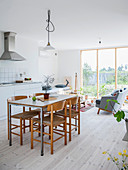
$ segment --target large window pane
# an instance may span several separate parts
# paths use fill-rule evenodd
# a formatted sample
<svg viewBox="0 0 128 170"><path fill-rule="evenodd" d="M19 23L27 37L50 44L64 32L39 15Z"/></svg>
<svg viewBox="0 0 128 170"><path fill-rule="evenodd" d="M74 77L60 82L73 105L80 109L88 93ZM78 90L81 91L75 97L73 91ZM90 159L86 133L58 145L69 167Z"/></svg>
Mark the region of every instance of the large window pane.
<svg viewBox="0 0 128 170"><path fill-rule="evenodd" d="M100 50L98 51L99 65L98 63L99 67L99 96L103 96L112 92L115 88L115 49L106 49L104 50Z"/></svg>
<svg viewBox="0 0 128 170"><path fill-rule="evenodd" d="M91 50L93 51L83 51L82 54L82 61L83 77L83 85L84 93L92 97L97 96L97 80L96 65L96 53L97 51L95 50Z"/></svg>
<svg viewBox="0 0 128 170"><path fill-rule="evenodd" d="M117 50L117 85L118 89L124 88L128 88L128 48L120 48L118 49Z"/></svg>

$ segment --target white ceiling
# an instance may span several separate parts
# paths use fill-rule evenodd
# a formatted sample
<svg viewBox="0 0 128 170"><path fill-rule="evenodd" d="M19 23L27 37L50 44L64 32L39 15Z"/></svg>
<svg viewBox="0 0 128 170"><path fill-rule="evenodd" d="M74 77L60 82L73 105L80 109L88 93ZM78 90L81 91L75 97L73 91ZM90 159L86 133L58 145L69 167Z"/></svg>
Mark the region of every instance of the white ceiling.
<svg viewBox="0 0 128 170"><path fill-rule="evenodd" d="M47 32L45 31L47 15L47 10L50 9L51 11L51 19L54 24L56 28L55 32L51 33L51 45L59 49L81 49L102 47L123 46L128 46L128 0L62 0L4 0L0 0L0 31L12 31L17 33L22 36L26 36L39 41L42 41L45 46L47 43ZM102 44L100 46L98 43L99 37L101 37Z"/></svg>

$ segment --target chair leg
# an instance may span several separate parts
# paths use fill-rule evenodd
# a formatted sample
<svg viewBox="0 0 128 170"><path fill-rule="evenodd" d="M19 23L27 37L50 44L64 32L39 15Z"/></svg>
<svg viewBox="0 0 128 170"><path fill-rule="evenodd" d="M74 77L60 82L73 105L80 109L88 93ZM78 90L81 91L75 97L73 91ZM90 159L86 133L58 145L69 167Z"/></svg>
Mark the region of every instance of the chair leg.
<svg viewBox="0 0 128 170"><path fill-rule="evenodd" d="M22 118L20 118L20 145L23 145L22 134Z"/></svg>
<svg viewBox="0 0 128 170"><path fill-rule="evenodd" d="M25 133L25 118L23 121L23 133Z"/></svg>
<svg viewBox="0 0 128 170"><path fill-rule="evenodd" d="M40 132L40 122L38 125L39 130ZM38 116L39 120L40 118L40 113ZM44 124L43 126L43 133L44 131ZM39 138L40 137L40 133L38 133ZM44 116L43 117L44 119Z"/></svg>
<svg viewBox="0 0 128 170"><path fill-rule="evenodd" d="M65 118L64 128L65 138L65 145L67 145L67 120L66 122L67 118Z"/></svg>
<svg viewBox="0 0 128 170"><path fill-rule="evenodd" d="M97 114L99 114L100 110L100 109L99 107Z"/></svg>
<svg viewBox="0 0 128 170"><path fill-rule="evenodd" d="M33 149L33 119L31 119L31 149Z"/></svg>

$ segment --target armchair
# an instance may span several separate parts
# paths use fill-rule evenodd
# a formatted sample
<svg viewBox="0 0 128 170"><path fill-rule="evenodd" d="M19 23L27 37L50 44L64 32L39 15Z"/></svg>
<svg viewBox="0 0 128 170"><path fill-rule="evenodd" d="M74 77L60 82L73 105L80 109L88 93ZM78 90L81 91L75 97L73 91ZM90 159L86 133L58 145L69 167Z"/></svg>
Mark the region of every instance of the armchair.
<svg viewBox="0 0 128 170"><path fill-rule="evenodd" d="M128 92L128 91L125 87L124 90L115 90L112 94L105 96L104 95L101 99L97 99L96 102L96 107L97 107L99 108L97 114L99 114L100 110L105 110L105 107L107 103L107 100L110 99L117 100L120 104L121 105L114 103L116 102L111 102L111 105L109 104L106 111L112 113L115 111L118 111L120 107L122 107L123 104L125 100L126 96Z"/></svg>

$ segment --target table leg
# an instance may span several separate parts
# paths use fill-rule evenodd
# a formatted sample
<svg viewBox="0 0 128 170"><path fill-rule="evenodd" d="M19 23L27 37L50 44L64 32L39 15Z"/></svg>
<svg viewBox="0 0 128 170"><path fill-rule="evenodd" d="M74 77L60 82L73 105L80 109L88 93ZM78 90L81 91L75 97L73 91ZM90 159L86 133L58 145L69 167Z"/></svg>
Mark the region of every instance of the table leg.
<svg viewBox="0 0 128 170"><path fill-rule="evenodd" d="M12 140L11 131L11 104L9 104L9 146L13 145L12 144Z"/></svg>
<svg viewBox="0 0 128 170"><path fill-rule="evenodd" d="M41 156L45 155L44 154L43 147L43 108L41 108L40 116L41 118Z"/></svg>

